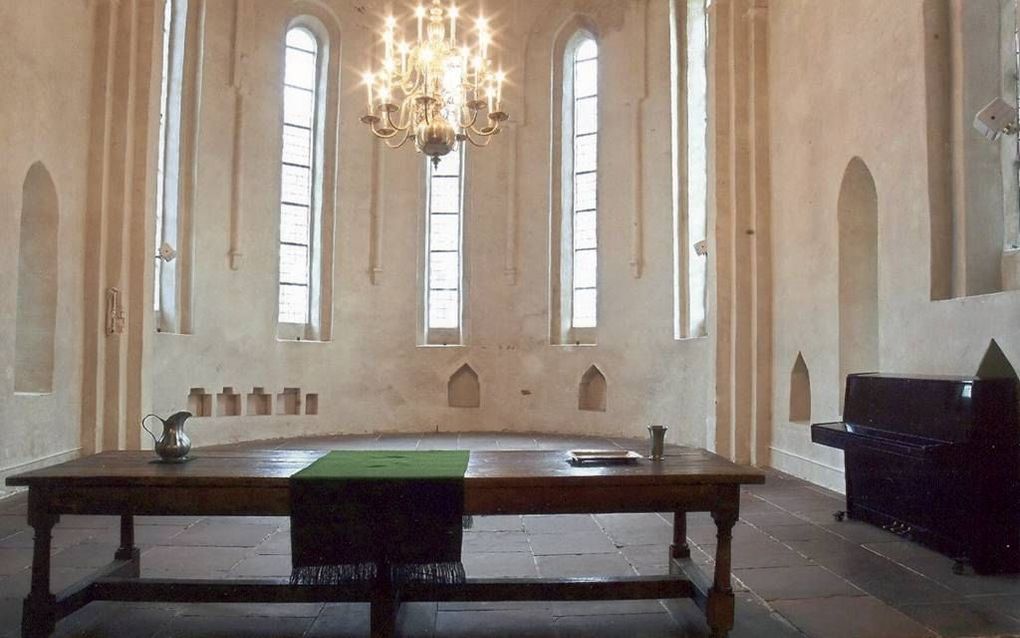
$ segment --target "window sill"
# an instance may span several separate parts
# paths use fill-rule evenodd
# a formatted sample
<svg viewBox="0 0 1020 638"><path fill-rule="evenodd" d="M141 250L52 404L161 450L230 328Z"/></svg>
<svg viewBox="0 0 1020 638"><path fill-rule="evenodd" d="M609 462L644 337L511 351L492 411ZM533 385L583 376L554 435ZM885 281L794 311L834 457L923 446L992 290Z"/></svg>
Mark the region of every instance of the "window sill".
<svg viewBox="0 0 1020 638"><path fill-rule="evenodd" d="M1020 248L1005 249L1002 258L1002 282L1004 291L1015 291L1020 290Z"/></svg>
<svg viewBox="0 0 1020 638"><path fill-rule="evenodd" d="M420 343L415 347L422 348L467 348L468 346L462 343Z"/></svg>

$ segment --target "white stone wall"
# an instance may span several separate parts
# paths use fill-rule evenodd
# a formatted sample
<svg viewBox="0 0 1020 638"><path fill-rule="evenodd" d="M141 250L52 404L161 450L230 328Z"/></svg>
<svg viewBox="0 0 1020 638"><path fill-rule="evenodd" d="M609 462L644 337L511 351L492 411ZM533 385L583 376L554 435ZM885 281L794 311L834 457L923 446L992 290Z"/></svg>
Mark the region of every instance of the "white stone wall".
<svg viewBox="0 0 1020 638"><path fill-rule="evenodd" d="M669 424L671 441L704 446L714 372L708 339L673 340L672 224L670 198L668 1L662 0L547 2L524 0L502 4L493 17L501 57L511 76L506 98L514 126L486 149L468 151L465 215L465 346L421 347L418 333L424 180L422 157L408 149L383 150L374 179L382 180L380 275L372 284L372 137L358 120L365 105L359 74L369 64L366 53L382 19L381 3L327 2L341 27L341 122L331 342L280 342L275 336L281 36L292 11L289 2L242 3L259 9L242 17L237 58L231 40L232 2L207 2L197 196L192 335L154 334L146 367L153 411L163 413L185 408L190 387L202 387L213 396L226 385L246 394L257 386L275 394L290 386L319 395L317 415L213 417L192 421L191 432L199 444L306 434L381 431L532 430L641 436L649 423ZM597 346L549 346L549 191L551 54L557 30L577 12L585 12L599 28L602 75L600 161L600 313ZM234 104L228 78L231 59L239 59L245 110L240 169L242 212L240 269L231 271L228 260ZM447 379L466 361L479 374L480 408L448 408ZM607 411L578 411L578 387L583 373L594 362L608 380Z"/></svg>
<svg viewBox="0 0 1020 638"><path fill-rule="evenodd" d="M853 156L861 157L874 177L878 197L879 327L879 365L882 372L974 374L991 339L995 339L1015 367L1020 363L1020 294L1016 291L938 301L930 301L929 216L935 203L929 197L922 0L817 2L812 0L779 0L769 6L771 99L774 322L773 466L837 489L843 489L841 452L811 444L808 426L788 420L790 372L800 351L810 371L813 421L837 420L840 415L837 198L845 169ZM989 193L987 205L1000 211L1001 193ZM996 0L976 0L997 11Z"/></svg>
<svg viewBox="0 0 1020 638"><path fill-rule="evenodd" d="M86 1L41 0L0 3L0 138L3 157L0 168L0 268L0 344L0 477L43 463L51 463L74 456L78 452L81 402L83 224L85 201L90 83L91 20ZM14 385L18 254L23 182L31 164L42 161L55 184L59 206L58 245L58 288L53 392L44 394L15 394Z"/></svg>

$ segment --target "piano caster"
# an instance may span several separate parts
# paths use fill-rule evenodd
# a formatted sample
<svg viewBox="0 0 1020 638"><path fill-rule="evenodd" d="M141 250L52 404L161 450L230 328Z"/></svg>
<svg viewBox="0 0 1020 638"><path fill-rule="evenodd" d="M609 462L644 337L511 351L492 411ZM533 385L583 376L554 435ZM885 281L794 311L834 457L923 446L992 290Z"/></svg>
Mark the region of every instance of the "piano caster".
<svg viewBox="0 0 1020 638"><path fill-rule="evenodd" d="M843 522L846 516L847 512L840 510L842 511L837 511L833 513L833 517L836 522Z"/></svg>
<svg viewBox="0 0 1020 638"><path fill-rule="evenodd" d="M955 559L952 568L952 572L956 575L963 575L966 573L966 569L967 563L966 559Z"/></svg>

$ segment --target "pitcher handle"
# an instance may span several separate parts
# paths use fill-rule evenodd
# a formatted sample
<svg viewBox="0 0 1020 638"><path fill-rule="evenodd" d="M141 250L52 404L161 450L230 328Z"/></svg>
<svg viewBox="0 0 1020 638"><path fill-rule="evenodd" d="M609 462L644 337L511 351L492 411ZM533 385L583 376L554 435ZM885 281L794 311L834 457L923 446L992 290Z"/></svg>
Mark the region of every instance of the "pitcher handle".
<svg viewBox="0 0 1020 638"><path fill-rule="evenodd" d="M165 427L165 421L155 413L151 413L142 418L141 427L153 438L154 444L158 444L158 439L153 433L145 424L147 419L151 417L157 418Z"/></svg>

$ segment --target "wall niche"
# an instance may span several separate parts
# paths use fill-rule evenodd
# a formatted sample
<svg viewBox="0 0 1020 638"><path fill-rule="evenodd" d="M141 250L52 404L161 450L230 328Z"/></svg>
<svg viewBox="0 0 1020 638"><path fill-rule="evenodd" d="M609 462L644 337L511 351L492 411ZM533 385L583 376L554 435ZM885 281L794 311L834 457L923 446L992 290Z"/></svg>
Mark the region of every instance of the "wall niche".
<svg viewBox="0 0 1020 638"><path fill-rule="evenodd" d="M212 395L206 392L204 388L200 387L194 387L190 389L187 400L188 411L195 417L207 417L212 416Z"/></svg>
<svg viewBox="0 0 1020 638"><path fill-rule="evenodd" d="M305 397L305 415L318 415L319 411L319 393L308 393Z"/></svg>
<svg viewBox="0 0 1020 638"><path fill-rule="evenodd" d="M268 416L272 414L272 394L265 392L264 387L253 387L252 392L247 395L246 406L246 414L250 416Z"/></svg>
<svg viewBox="0 0 1020 638"><path fill-rule="evenodd" d="M979 365L976 376L982 378L1008 378L1020 381L1016 371L995 340L992 339Z"/></svg>
<svg viewBox="0 0 1020 638"><path fill-rule="evenodd" d="M222 392L216 395L216 403L217 407L216 412L217 416L241 416L241 394L234 391L233 387L223 387Z"/></svg>
<svg viewBox="0 0 1020 638"><path fill-rule="evenodd" d="M586 411L605 411L607 400L607 383L604 375L594 363L584 373L579 384L578 401L578 409Z"/></svg>
<svg viewBox="0 0 1020 638"><path fill-rule="evenodd" d="M878 204L876 186L870 170L858 156L849 161L844 174L837 203L838 230L839 302L839 405L842 412L846 376L851 373L878 371L879 366L878 243Z"/></svg>
<svg viewBox="0 0 1020 638"><path fill-rule="evenodd" d="M469 364L465 363L451 376L448 382L448 407L469 408L475 408L480 407L480 384L478 375Z"/></svg>
<svg viewBox="0 0 1020 638"><path fill-rule="evenodd" d="M20 393L48 393L53 391L53 382L58 280L58 233L59 215L56 189L49 172L41 162L36 162L29 169L23 183L19 238L15 340L15 367L14 390Z"/></svg>
<svg viewBox="0 0 1020 638"><path fill-rule="evenodd" d="M809 424L811 420L811 395L810 374L802 353L798 352L795 362L791 371L790 384L789 415L789 421Z"/></svg>
<svg viewBox="0 0 1020 638"><path fill-rule="evenodd" d="M277 395L277 415L299 415L301 412L301 388L285 387L282 392Z"/></svg>

